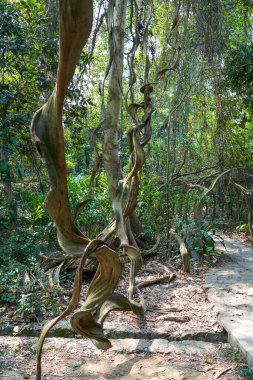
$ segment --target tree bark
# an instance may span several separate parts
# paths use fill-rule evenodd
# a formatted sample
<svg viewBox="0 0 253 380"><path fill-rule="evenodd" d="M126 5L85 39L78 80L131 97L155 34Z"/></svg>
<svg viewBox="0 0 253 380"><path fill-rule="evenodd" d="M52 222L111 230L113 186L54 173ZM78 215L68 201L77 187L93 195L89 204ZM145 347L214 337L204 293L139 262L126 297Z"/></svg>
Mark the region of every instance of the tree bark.
<svg viewBox="0 0 253 380"><path fill-rule="evenodd" d="M73 76L76 63L83 47L89 36L92 24L92 4L91 0L82 1L76 0L60 0L59 4L60 14L60 53L56 85L51 95L46 103L35 114L32 121L31 131L36 146L46 165L50 181L51 187L44 204L45 209L56 224L59 244L65 253L71 256L79 256L83 253L84 247L90 240L78 230L73 222L71 214L68 196L66 163L65 159L64 142L64 136L62 122L62 116L64 100L68 86Z"/></svg>
<svg viewBox="0 0 253 380"><path fill-rule="evenodd" d="M119 181L122 177L122 173L119 154L119 130L118 123L120 114L122 98L122 77L123 69L124 47L124 33L126 17L126 10L127 0L116 0L114 4L113 15L109 31L110 35L109 40L111 67L108 88L108 94L105 118L105 127L103 151L103 162L108 181L109 195L111 204L116 194L116 191Z"/></svg>

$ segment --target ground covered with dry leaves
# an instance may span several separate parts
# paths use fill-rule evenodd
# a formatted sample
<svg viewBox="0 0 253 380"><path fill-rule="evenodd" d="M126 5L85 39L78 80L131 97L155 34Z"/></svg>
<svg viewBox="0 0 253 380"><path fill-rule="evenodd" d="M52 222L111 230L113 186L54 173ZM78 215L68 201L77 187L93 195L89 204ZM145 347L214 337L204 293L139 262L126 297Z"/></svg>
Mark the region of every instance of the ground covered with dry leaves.
<svg viewBox="0 0 253 380"><path fill-rule="evenodd" d="M244 379L241 369L243 368L237 355L226 342L226 336L219 325L212 305L207 301L204 278L205 272L208 268L208 264L195 265L190 275L186 274L167 265L163 265L153 259L148 261L137 279L137 284L141 284L141 291L147 303L147 312L143 318L135 316L131 313L114 312L105 321L105 329L109 337L113 338L113 347L106 352L95 349L92 343L79 337L67 338L47 338L43 356L43 366L44 380L62 379L66 380L87 379L103 380L108 379L130 380L159 379L169 380L220 379L235 380ZM0 379L35 379L35 356L37 337L0 336ZM119 292L127 288L127 279L125 275L119 285ZM166 275L165 281L160 281L156 284L149 284L145 282L159 279ZM168 278L174 271L175 277L168 282ZM218 265L227 265L221 259ZM85 293L88 284L83 286ZM3 318L6 326L7 321Z"/></svg>

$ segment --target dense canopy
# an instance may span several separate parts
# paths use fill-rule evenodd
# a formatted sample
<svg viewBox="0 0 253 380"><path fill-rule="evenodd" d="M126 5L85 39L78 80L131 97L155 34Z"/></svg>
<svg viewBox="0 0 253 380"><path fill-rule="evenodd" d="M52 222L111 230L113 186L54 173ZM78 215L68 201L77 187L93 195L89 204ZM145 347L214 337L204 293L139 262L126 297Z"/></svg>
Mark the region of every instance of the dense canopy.
<svg viewBox="0 0 253 380"><path fill-rule="evenodd" d="M103 334L102 325L106 314L112 310L131 310L138 313L144 312L144 302L135 287L135 278L144 258L157 254L161 260L181 257L184 270L190 271L190 260L214 259L213 239L209 233L221 229L245 229L252 238L253 176L252 162L253 156L253 0L224 1L220 0L59 0L59 6L51 0L2 0L0 6L0 109L1 115L0 138L1 211L0 264L3 274L0 279L0 302L16 304L16 315L35 319L39 309L47 308L41 297L48 287L52 287L51 298L60 300L61 286L72 279L73 269L77 268L72 300L66 310L45 328L44 332L61 318L73 312L79 302L83 270L97 271L92 281L85 304L71 319L73 328L106 349L110 344ZM114 293L123 266L129 266L129 288L125 296ZM54 315L59 314L61 308L59 300Z"/></svg>

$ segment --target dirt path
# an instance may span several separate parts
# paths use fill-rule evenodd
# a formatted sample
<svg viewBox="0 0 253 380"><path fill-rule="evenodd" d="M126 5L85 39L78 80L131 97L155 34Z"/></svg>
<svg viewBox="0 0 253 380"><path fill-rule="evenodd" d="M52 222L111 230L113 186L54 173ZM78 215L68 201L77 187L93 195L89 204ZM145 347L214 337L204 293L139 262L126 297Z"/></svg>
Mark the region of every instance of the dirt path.
<svg viewBox="0 0 253 380"><path fill-rule="evenodd" d="M154 345L154 341L146 342L139 340L124 339L113 342L115 347L106 352L101 352L91 347L90 343L82 339L56 338L48 338L45 345L43 360L43 380L54 380L58 379L71 380L83 379L92 380L103 380L107 379L126 380L162 379L167 380L189 380L226 379L235 380L241 379L236 370L236 363L232 361L227 344L188 341L171 343L171 347L167 347L166 353L162 353L164 349L162 340L156 342L156 350L153 346L153 353L144 350L145 345ZM35 358L36 338L14 337L0 337L1 350L0 378L8 380L35 379Z"/></svg>
<svg viewBox="0 0 253 380"><path fill-rule="evenodd" d="M214 309L217 313L219 322L228 333L228 339L231 344L238 348L247 361L249 365L253 366L253 252L252 245L244 245L224 235L225 247L220 245L219 249L223 251L221 263L216 267L208 270L205 276L206 287L208 288L208 299L214 305Z"/></svg>
<svg viewBox="0 0 253 380"><path fill-rule="evenodd" d="M204 276L207 268L195 265L190 276L178 271L175 278L171 283L157 285L143 289L144 296L147 302L148 310L144 318L138 318L130 313L112 313L105 324L106 333L112 340L113 347L106 352L95 349L90 341L74 338L72 330L66 321L53 333L73 338L47 338L43 356L43 380L59 379L66 380L86 379L91 380L103 380L108 379L123 380L144 380L148 379L181 380L201 380L222 379L233 380L246 379L238 371L238 364L237 357L226 342L226 336L218 322L216 313L212 304L208 301L205 287ZM25 321L14 322L5 310L1 307L0 344L0 379L17 380L35 378L35 353L37 337L10 336L15 326L23 334L27 333ZM154 261L148 263L146 268L138 278L139 282L153 279L160 274L151 271L160 266ZM40 323L29 327L29 334L37 336L41 327ZM120 284L120 289L126 287L124 280ZM219 264L226 266L226 259Z"/></svg>

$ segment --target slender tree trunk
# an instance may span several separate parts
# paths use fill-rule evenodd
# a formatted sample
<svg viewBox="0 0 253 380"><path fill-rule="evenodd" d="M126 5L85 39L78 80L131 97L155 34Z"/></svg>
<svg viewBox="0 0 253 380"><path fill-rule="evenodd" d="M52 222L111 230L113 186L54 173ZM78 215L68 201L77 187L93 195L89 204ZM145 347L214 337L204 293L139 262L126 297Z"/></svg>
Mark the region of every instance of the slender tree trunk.
<svg viewBox="0 0 253 380"><path fill-rule="evenodd" d="M9 181L4 183L4 191L8 201L9 211L10 225L11 231L16 229L17 227L17 209L15 201L13 194L12 184L11 180Z"/></svg>
<svg viewBox="0 0 253 380"><path fill-rule="evenodd" d="M58 2L54 0L46 0L47 5L48 21L47 25L48 29L47 31L50 38L54 37L55 32L57 32L59 27L58 18L59 14L58 7Z"/></svg>
<svg viewBox="0 0 253 380"><path fill-rule="evenodd" d="M119 153L119 128L118 123L121 109L122 91L122 79L124 50L124 34L126 15L126 10L127 0L116 0L114 4L113 15L109 32L110 32L109 41L111 66L108 89L108 94L105 121L105 128L103 152L103 161L108 181L110 201L112 202L115 196L118 183L122 176Z"/></svg>
<svg viewBox="0 0 253 380"><path fill-rule="evenodd" d="M10 229L9 233L17 228L17 208L14 197L13 193L12 180L11 167L8 158L4 156L4 155L1 151L0 154L0 160L6 161L7 165L7 169L5 173L0 173L1 174L1 178L0 178L3 185L3 189L8 203L9 215L10 225ZM4 147L2 147L2 150L4 150Z"/></svg>

